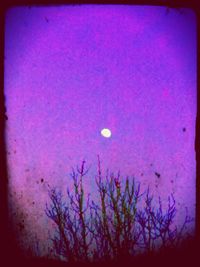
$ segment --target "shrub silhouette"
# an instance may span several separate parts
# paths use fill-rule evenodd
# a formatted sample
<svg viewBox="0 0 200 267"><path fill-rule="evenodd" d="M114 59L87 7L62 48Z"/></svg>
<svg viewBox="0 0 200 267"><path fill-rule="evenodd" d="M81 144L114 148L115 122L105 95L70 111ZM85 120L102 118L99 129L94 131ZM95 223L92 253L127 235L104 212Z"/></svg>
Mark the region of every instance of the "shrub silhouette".
<svg viewBox="0 0 200 267"><path fill-rule="evenodd" d="M177 212L173 195L169 196L167 208L163 210L161 198L156 203L148 188L145 192L141 193L140 187L140 183L136 183L134 178L121 179L120 174L115 175L107 170L105 175L102 174L100 160L98 156L98 169L96 178L96 182L99 198L97 203L90 199L90 195L85 194L83 183L84 177L88 172L83 161L80 168L73 169L71 175L73 182L73 192L68 187L66 197L56 188L49 187L50 204L46 205L45 213L56 225L56 229L54 234L51 238L55 254L70 263L81 262L101 262L132 258L137 255L143 253L153 253L168 248L175 248L179 246L184 239L186 227L192 220L186 213L185 220L180 228L174 225L174 220Z"/></svg>

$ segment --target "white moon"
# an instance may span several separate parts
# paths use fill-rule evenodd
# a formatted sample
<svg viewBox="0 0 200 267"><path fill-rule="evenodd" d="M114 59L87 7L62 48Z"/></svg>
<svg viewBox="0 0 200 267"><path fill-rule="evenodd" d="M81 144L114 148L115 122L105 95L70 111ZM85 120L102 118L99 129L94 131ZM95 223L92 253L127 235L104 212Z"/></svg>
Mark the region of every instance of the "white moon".
<svg viewBox="0 0 200 267"><path fill-rule="evenodd" d="M101 130L101 134L103 137L110 138L111 136L111 131L109 129L105 128Z"/></svg>

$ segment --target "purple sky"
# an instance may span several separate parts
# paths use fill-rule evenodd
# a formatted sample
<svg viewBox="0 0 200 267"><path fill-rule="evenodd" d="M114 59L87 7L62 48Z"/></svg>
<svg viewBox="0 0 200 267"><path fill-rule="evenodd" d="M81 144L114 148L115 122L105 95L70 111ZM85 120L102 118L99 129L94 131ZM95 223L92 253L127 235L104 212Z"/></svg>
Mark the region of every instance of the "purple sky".
<svg viewBox="0 0 200 267"><path fill-rule="evenodd" d="M36 225L39 217L43 216L43 208L46 198L45 183L62 186L66 184L72 166L79 164L83 158L91 168L91 173L95 172L97 161L97 154L99 154L104 167L116 171L120 170L123 175L134 175L145 185L151 185L156 194L165 197L173 191L178 205L183 212L186 205L190 208L190 215L194 216L196 166L194 144L195 136L196 102L196 18L190 9L183 9L183 14L172 9L167 16L165 7L129 6L108 6L86 5L82 6L28 8L22 7L10 9L6 17L5 50L5 90L8 119L7 124L7 139L8 161L10 173L10 193L17 192L14 201L27 212L27 220ZM102 128L109 128L113 135L109 138L104 138L101 134ZM89 192L93 187L93 182L86 178ZM154 172L159 172L162 176L158 180ZM30 210L30 204L34 199L35 205ZM41 184L41 177L46 182Z"/></svg>

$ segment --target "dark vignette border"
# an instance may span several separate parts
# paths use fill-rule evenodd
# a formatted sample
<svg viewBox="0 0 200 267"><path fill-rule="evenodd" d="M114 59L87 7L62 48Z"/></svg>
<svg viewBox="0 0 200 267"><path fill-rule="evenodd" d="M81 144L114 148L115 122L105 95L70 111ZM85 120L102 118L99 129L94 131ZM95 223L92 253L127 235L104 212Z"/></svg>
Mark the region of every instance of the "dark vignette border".
<svg viewBox="0 0 200 267"><path fill-rule="evenodd" d="M144 5L155 5L166 6L167 11L168 9L173 8L177 9L186 7L190 8L195 12L197 19L197 90L197 106L196 129L195 149L196 153L196 230L194 240L185 244L181 250L161 258L158 255L156 258L148 257L142 257L133 262L122 263L118 262L120 265L125 264L131 266L146 266L147 264L150 266L166 266L170 263L169 258L170 256L172 265L196 266L196 261L198 257L198 248L200 245L200 163L200 107L200 96L199 81L200 77L199 68L199 45L200 41L199 32L200 6L198 4L198 0L123 0L78 0L57 0L7 0L0 4L0 12L1 60L0 68L1 72L0 103L0 256L2 266L11 266L20 264L20 266L47 266L70 266L64 263L48 260L38 260L40 259L25 260L23 253L19 248L15 237L15 233L8 218L8 174L7 170L5 133L6 127L6 121L9 119L6 114L5 98L4 93L4 49L5 17L7 9L14 6L28 5L47 6L65 4L71 5L82 4L121 4ZM118 263L114 263L115 266ZM81 266L85 266L83 263Z"/></svg>

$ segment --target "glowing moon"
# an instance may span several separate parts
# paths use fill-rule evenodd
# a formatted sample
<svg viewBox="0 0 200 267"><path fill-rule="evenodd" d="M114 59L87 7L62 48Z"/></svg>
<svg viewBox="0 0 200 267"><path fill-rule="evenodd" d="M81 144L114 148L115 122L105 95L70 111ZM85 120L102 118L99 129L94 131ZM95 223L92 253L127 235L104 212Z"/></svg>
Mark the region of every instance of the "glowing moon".
<svg viewBox="0 0 200 267"><path fill-rule="evenodd" d="M106 138L110 138L111 136L111 131L109 129L105 128L101 130L101 135Z"/></svg>

